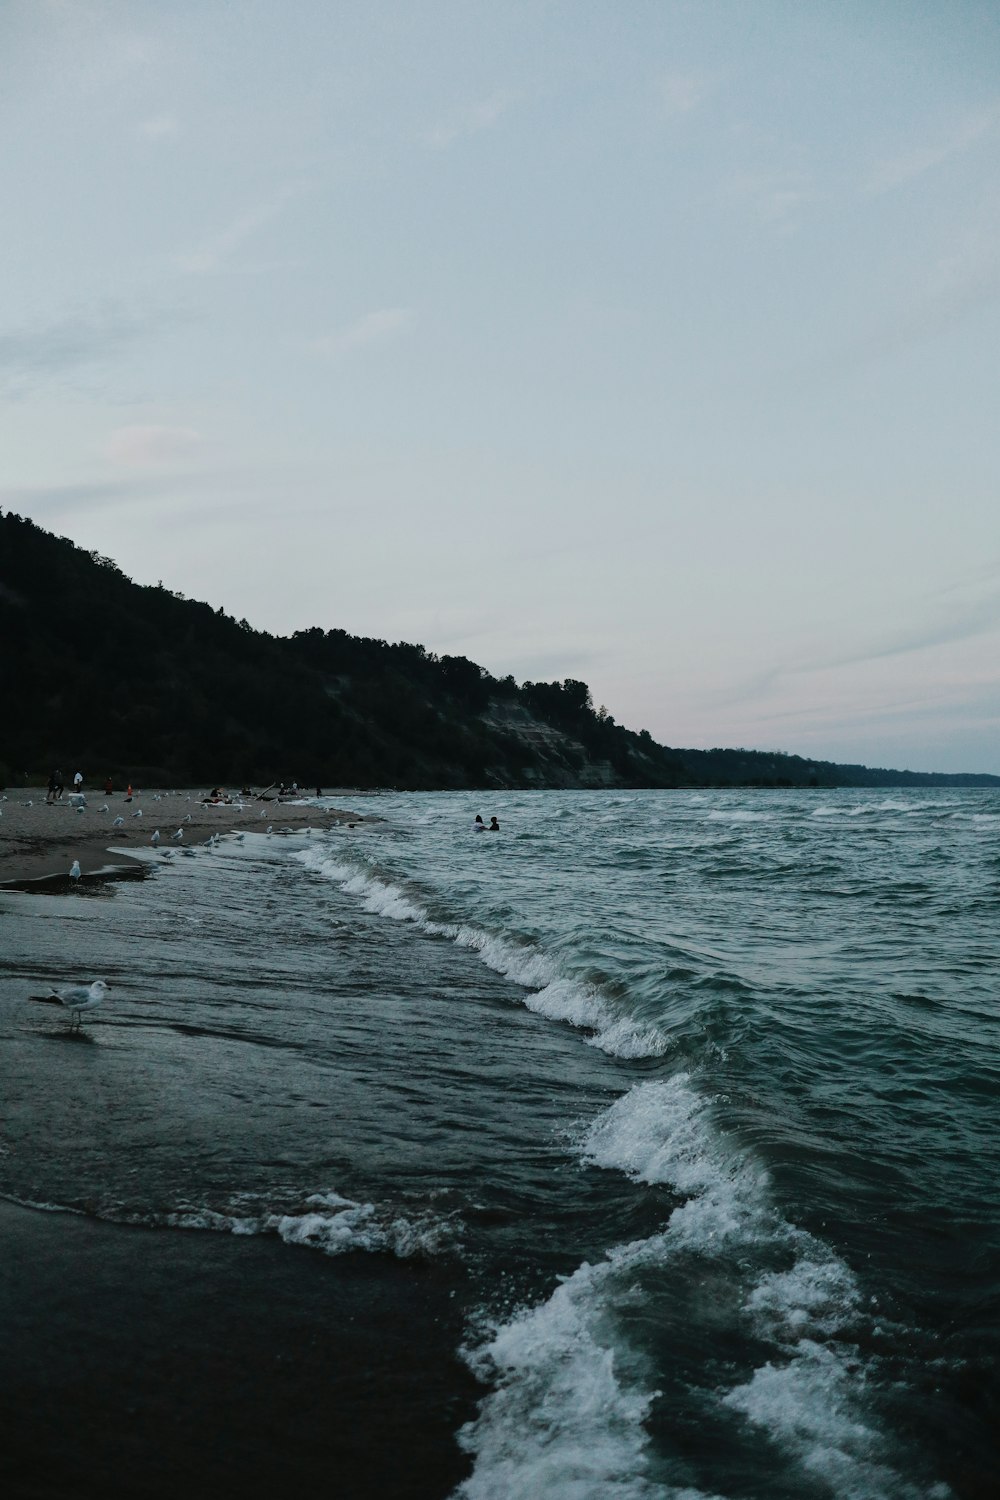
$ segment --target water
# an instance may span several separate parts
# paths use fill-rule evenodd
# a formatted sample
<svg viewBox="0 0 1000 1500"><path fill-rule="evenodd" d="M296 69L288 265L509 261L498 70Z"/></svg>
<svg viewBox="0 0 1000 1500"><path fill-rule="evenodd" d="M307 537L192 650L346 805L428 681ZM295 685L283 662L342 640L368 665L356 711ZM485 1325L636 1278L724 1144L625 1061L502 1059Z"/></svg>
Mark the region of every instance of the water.
<svg viewBox="0 0 1000 1500"><path fill-rule="evenodd" d="M460 1500L698 1500L943 1499L997 1494L996 1391L1000 1289L997 948L1000 795L992 791L394 794L364 803L384 821L310 837L252 838L151 868L154 878L52 896L1 895L0 991L8 1140L0 1148L0 1192L21 1202L78 1209L112 1222L274 1237L329 1257L371 1255L437 1268L462 1314L462 1358L482 1384L480 1405L454 1435L468 1462ZM109 978L115 990L84 1043L67 1044L54 1012L20 1004L26 989L76 976ZM500 835L472 833L474 812L500 816ZM398 1360L420 1367L401 1330Z"/></svg>

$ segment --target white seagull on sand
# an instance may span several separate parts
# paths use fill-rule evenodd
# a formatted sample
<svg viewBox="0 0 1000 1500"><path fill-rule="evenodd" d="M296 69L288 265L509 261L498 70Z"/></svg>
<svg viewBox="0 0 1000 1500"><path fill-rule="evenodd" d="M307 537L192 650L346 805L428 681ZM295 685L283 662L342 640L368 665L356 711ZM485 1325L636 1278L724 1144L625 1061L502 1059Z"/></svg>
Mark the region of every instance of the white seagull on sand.
<svg viewBox="0 0 1000 1500"><path fill-rule="evenodd" d="M77 882L81 877L82 872L79 860L74 860L69 871L70 878Z"/></svg>
<svg viewBox="0 0 1000 1500"><path fill-rule="evenodd" d="M151 844L155 847L159 845L160 841L160 833L158 827L153 833L151 837Z"/></svg>
<svg viewBox="0 0 1000 1500"><path fill-rule="evenodd" d="M124 822L124 818L120 815L114 819L112 826L117 827L123 826Z"/></svg>
<svg viewBox="0 0 1000 1500"><path fill-rule="evenodd" d="M171 835L171 841L176 842L183 842L184 832L182 827L179 827L174 834Z"/></svg>
<svg viewBox="0 0 1000 1500"><path fill-rule="evenodd" d="M58 990L52 988L47 996L33 996L28 998L38 1003L56 1004L71 1012L72 1025L79 1028L83 1015L96 1009L110 990L110 986L104 980L96 980L89 984L80 984L68 986Z"/></svg>

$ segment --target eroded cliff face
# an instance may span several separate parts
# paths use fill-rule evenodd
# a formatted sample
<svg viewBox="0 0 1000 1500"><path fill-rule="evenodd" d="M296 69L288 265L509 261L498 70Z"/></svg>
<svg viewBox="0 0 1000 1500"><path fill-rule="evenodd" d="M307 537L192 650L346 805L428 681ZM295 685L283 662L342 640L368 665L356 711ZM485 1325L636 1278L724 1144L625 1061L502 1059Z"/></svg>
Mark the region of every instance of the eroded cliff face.
<svg viewBox="0 0 1000 1500"><path fill-rule="evenodd" d="M539 720L523 705L502 700L493 700L480 718L487 731L500 742L509 753L489 769L492 784L574 789L612 787L627 784L608 760L594 760L580 741L552 725ZM516 746L520 744L526 753L521 764L517 764Z"/></svg>

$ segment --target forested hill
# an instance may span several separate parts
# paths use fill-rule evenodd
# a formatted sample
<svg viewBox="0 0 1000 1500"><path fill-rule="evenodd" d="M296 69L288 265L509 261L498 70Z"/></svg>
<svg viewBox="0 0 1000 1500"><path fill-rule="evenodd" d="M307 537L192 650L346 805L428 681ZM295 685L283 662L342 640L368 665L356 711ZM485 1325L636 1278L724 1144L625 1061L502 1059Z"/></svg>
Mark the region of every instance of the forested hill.
<svg viewBox="0 0 1000 1500"><path fill-rule="evenodd" d="M316 628L277 638L164 588L136 585L110 560L85 551L16 515L0 514L0 781L44 778L52 767L149 785L265 783L282 779L310 786L431 788L728 785L1000 785L1000 777L926 775L808 761L799 757L739 750L673 751L616 723L603 709L595 712L587 685L578 681L517 684L512 677L498 679L464 657L434 655L420 645L387 642Z"/></svg>

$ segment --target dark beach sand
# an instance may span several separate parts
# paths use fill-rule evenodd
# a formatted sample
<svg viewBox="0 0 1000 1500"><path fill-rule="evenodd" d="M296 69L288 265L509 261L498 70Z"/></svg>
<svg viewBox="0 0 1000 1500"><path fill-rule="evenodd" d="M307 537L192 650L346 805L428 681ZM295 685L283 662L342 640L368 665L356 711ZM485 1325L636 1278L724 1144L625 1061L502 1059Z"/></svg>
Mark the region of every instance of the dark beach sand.
<svg viewBox="0 0 1000 1500"><path fill-rule="evenodd" d="M453 1434L473 1413L478 1388L455 1355L463 1333L459 1299L449 1295L457 1272L369 1253L331 1258L273 1240L204 1232L129 1228L72 1215L38 1212L0 1201L0 1426L0 1492L11 1497L160 1497L330 1495L339 1500L434 1500L448 1495L469 1469Z"/></svg>

